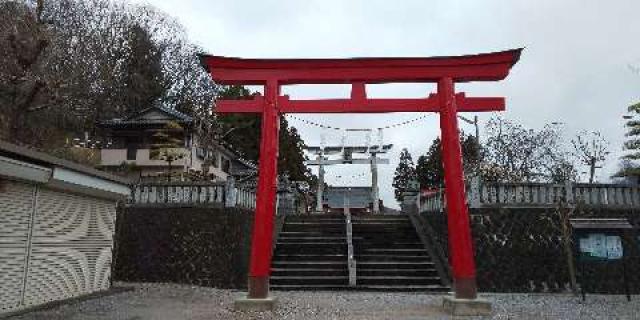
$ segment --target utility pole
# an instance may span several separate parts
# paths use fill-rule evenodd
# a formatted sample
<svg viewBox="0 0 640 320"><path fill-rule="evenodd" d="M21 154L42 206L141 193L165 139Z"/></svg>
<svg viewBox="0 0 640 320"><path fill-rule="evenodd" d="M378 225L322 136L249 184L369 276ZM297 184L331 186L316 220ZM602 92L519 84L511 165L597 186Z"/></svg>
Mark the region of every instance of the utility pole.
<svg viewBox="0 0 640 320"><path fill-rule="evenodd" d="M474 116L474 120L471 120L465 117L458 115L458 118L469 124L470 124L474 125L475 129L475 139L479 150L480 147L480 139L478 116Z"/></svg>

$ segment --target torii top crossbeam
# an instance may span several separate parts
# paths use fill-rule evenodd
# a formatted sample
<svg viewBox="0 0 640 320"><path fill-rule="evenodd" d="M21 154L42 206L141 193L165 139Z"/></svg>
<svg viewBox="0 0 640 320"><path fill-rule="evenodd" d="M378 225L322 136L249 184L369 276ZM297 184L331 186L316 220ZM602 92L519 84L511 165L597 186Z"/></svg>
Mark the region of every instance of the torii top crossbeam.
<svg viewBox="0 0 640 320"><path fill-rule="evenodd" d="M484 81L495 81L504 79L508 74L511 67L519 60L521 49L502 52L454 57L408 58L363 58L341 59L244 59L215 56L203 56L203 62L217 83L224 84L264 85L270 82L280 85L297 84L352 84L351 99L292 100L287 96L277 96L278 110L283 113L340 113L423 112L439 112L439 101L437 95L433 94L426 98L410 99L370 99L366 97L365 84L406 82L413 83L421 83L436 82L443 78L450 78L455 82ZM504 110L504 98L466 98L463 92L456 95L457 112L498 111ZM237 112L260 113L265 103L263 97L257 96L254 100L230 101L218 101L217 112Z"/></svg>
<svg viewBox="0 0 640 320"><path fill-rule="evenodd" d="M260 85L265 84L270 80L276 80L280 85L299 84L328 84L361 82L368 83L417 82L436 82L443 77L450 77L456 82L485 81L496 81L504 79L508 74L510 69L519 59L522 49L515 49L506 51L473 55L417 58L361 58L339 59L246 59L217 56L205 56L203 61L209 69L215 81L221 84Z"/></svg>
<svg viewBox="0 0 640 320"><path fill-rule="evenodd" d="M216 102L216 111L220 113L262 113L262 121L256 213L253 228L249 283L249 298L267 298L268 292L273 234L273 216L275 209L279 124L279 114L284 113L370 113L393 112L439 112L445 175L450 259L454 281L453 288L457 298L472 299L476 298L475 265L466 204L457 118L457 112L494 111L504 110L505 102L503 97L469 98L462 93L455 94L455 82L496 81L505 79L514 64L519 60L522 48L500 52L460 56L416 58L295 59L246 59L201 55L203 66L211 73L214 82L225 85L264 85L264 96L257 96L252 100L220 100ZM366 94L366 84L397 83L437 83L437 92L419 99L369 99ZM297 84L351 84L351 97L346 99L293 100L280 94L280 86Z"/></svg>

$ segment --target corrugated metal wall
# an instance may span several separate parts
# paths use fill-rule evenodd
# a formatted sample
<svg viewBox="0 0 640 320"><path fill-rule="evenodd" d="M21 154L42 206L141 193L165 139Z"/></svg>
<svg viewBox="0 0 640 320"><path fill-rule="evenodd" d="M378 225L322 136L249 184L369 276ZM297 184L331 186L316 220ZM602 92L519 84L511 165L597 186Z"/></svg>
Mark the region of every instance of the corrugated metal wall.
<svg viewBox="0 0 640 320"><path fill-rule="evenodd" d="M0 313L17 310L27 307L107 289L109 284L115 216L115 202L74 194L51 190L24 183L4 180L0 188Z"/></svg>

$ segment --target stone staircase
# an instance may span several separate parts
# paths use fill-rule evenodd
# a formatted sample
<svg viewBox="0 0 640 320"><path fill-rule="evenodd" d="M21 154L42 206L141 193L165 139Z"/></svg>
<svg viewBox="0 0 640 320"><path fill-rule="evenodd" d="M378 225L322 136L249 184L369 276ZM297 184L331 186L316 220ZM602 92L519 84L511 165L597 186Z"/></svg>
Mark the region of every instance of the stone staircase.
<svg viewBox="0 0 640 320"><path fill-rule="evenodd" d="M420 239L408 216L404 215L391 216L373 215L354 216L352 224L354 253L357 264L357 288L361 290L447 292L449 288L444 286L432 260Z"/></svg>
<svg viewBox="0 0 640 320"><path fill-rule="evenodd" d="M388 291L449 291L448 287L444 286L428 253L421 242L409 218L405 215L391 216L373 215L353 216L352 221L352 239L356 269L356 286L349 286L348 248L345 217L341 215L328 215L299 215L287 216L282 229L277 238L272 265L271 288L275 290L337 290L342 289Z"/></svg>
<svg viewBox="0 0 640 320"><path fill-rule="evenodd" d="M343 215L294 215L286 217L282 229L278 235L272 264L271 288L275 290L306 290L311 289L332 290L348 288L348 265L347 246L345 220Z"/></svg>

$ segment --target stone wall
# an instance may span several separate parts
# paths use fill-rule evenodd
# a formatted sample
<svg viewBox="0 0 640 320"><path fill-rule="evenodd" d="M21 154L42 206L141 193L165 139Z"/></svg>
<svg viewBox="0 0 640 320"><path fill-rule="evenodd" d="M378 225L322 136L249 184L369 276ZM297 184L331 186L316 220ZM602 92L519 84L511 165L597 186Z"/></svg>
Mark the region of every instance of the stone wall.
<svg viewBox="0 0 640 320"><path fill-rule="evenodd" d="M246 288L246 281L253 212L234 208L138 208L128 207L118 212L113 271L114 280L134 282L172 282L224 288Z"/></svg>
<svg viewBox="0 0 640 320"><path fill-rule="evenodd" d="M470 211L477 269L477 278L480 291L491 292L565 292L570 290L570 281L562 234L562 220L555 209L548 208L528 209L524 208L512 209L474 209ZM615 293L623 293L624 285L622 275L622 263L615 263L589 265L583 270L577 270L578 274L584 272L587 278L588 292ZM640 252L640 241L635 233L628 241L633 244L626 248L625 254L629 256L627 267L628 283L632 293L640 293ZM614 210L581 209L577 208L571 217L626 217L636 228L640 227L640 209ZM438 212L431 213L423 212L420 217L433 229L435 241L446 255L448 252L446 215Z"/></svg>

